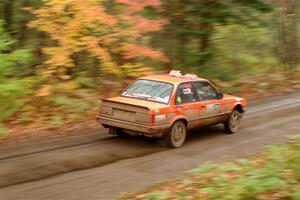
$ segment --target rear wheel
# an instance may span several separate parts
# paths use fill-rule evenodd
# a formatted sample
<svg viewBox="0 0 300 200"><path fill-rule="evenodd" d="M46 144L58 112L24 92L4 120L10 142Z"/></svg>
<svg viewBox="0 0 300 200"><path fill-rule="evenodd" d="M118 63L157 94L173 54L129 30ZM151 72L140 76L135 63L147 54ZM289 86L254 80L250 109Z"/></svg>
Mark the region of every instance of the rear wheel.
<svg viewBox="0 0 300 200"><path fill-rule="evenodd" d="M234 110L230 115L230 116L226 122L224 124L225 131L230 134L235 133L239 130L239 126L242 115L243 114L238 111L239 110Z"/></svg>
<svg viewBox="0 0 300 200"><path fill-rule="evenodd" d="M113 135L117 135L119 137L125 137L129 135L122 130L124 129L113 127L109 127L109 134Z"/></svg>
<svg viewBox="0 0 300 200"><path fill-rule="evenodd" d="M175 148L181 147L184 143L186 138L187 130L185 123L182 121L176 121L172 126L169 133L165 138L161 138L159 141L160 144L164 146L169 146Z"/></svg>

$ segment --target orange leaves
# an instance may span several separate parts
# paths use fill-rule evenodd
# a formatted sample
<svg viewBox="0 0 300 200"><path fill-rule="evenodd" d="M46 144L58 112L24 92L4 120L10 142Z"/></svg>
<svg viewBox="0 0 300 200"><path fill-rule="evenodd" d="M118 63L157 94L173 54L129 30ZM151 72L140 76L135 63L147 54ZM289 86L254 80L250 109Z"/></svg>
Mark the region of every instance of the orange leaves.
<svg viewBox="0 0 300 200"><path fill-rule="evenodd" d="M165 20L161 19L157 20L153 20L145 19L144 17L140 16L132 16L131 15L130 20L135 23L133 23L131 28L134 30L137 30L140 34L152 32L157 32L161 30L163 25L164 25L168 22Z"/></svg>
<svg viewBox="0 0 300 200"><path fill-rule="evenodd" d="M88 27L91 23L95 23L105 25L112 25L116 23L117 23L117 19L113 16L105 12L104 8L100 5L97 3L100 1L86 0L74 0L73 4L77 7L74 13L76 16L73 20L78 21L85 22Z"/></svg>
<svg viewBox="0 0 300 200"><path fill-rule="evenodd" d="M116 63L126 64L127 60L141 57L145 57L164 61L168 61L166 57L160 52L152 49L144 44L143 46L138 44L146 33L156 32L161 30L166 21L162 19L148 19L139 13L149 6L159 8L160 4L159 0L118 0L113 4L121 4L126 6L126 9L117 10L114 14L108 13L106 7L98 0L43 0L44 4L42 8L32 11L35 15L37 19L28 25L47 33L51 39L55 41L54 46L43 49L48 58L44 63L51 72L65 73L65 68L76 67L74 60L74 54L82 52L89 52L91 56L84 59L90 59L97 58L103 71L117 75L121 71Z"/></svg>
<svg viewBox="0 0 300 200"><path fill-rule="evenodd" d="M91 36L89 37L85 37L83 41L84 41L85 44L86 42L87 48L86 50L90 52L91 54L95 56L100 60L102 61L102 66L104 71L113 74L117 75L120 73L119 70L116 65L112 60L109 51L105 48L103 48L99 46L100 42L96 37L91 37Z"/></svg>
<svg viewBox="0 0 300 200"><path fill-rule="evenodd" d="M64 72L64 68L74 67L75 65L72 56L76 53L86 50L99 59L104 64L111 63L110 55L105 48L100 47L99 39L91 33L89 31L100 33L105 30L118 21L114 17L106 13L102 7L94 0L66 0L62 1L52 0L44 0L45 6L38 10L33 11L37 18L38 19L29 24L29 26L34 27L49 34L52 39L56 41L57 46L45 48L43 49L48 58L44 63L50 71ZM111 70L114 74L117 71L113 69ZM112 64L108 65L113 68Z"/></svg>
<svg viewBox="0 0 300 200"><path fill-rule="evenodd" d="M139 45L131 44L126 44L122 47L124 48L123 51L124 51L123 55L125 59L131 59L139 57L147 57L153 59L160 60L164 62L168 62L168 61L167 57L162 54L161 52L153 50L147 47Z"/></svg>
<svg viewBox="0 0 300 200"><path fill-rule="evenodd" d="M47 47L49 48L44 48L42 49L44 53L45 54L46 54L48 58L44 63L47 67L48 65L48 70L44 72L44 74L49 75L57 73L64 74L65 71L69 68L75 67L72 59L71 58L72 52L69 51L63 47Z"/></svg>
<svg viewBox="0 0 300 200"><path fill-rule="evenodd" d="M151 19L153 20L148 19L143 16L138 14L139 12L143 11L146 7L150 6L154 7L158 9L160 8L160 1L158 0L117 0L117 2L122 3L128 5L128 11L122 14L121 19L127 21L124 23L128 24L127 30L124 30L122 34L127 37L131 37L134 41L138 41L144 35L148 33L160 31L167 22L165 19ZM128 43L124 42L122 46L122 50L123 50L122 54L124 59L132 59L140 57L146 57L152 59L160 60L164 62L168 62L167 57L160 52L152 49L150 47L143 45L138 45L140 44L130 42Z"/></svg>
<svg viewBox="0 0 300 200"><path fill-rule="evenodd" d="M35 96L39 97L43 97L50 96L52 93L51 89L52 89L50 85L42 85L40 89L37 90Z"/></svg>
<svg viewBox="0 0 300 200"><path fill-rule="evenodd" d="M83 17L89 20L92 20L89 22L102 22L103 24L112 25L116 23L117 21L118 20L114 17L104 12L102 7L96 6L85 9L81 14L81 17Z"/></svg>
<svg viewBox="0 0 300 200"><path fill-rule="evenodd" d="M161 18L159 19L153 19L151 20L139 14L142 11L147 7L151 6L159 10L160 6L160 1L158 0L117 0L117 2L127 5L126 10L120 17L120 19L126 21L125 23L129 25L127 29L128 34L129 33L133 33L132 37L133 36L137 37L141 37L143 34L153 32L157 32L161 30L163 26L167 23L167 20Z"/></svg>
<svg viewBox="0 0 300 200"><path fill-rule="evenodd" d="M130 13L135 13L143 11L145 8L146 7L150 6L153 7L160 7L160 5L161 5L159 0L143 0L139 1L135 0L118 0L116 1L120 3L127 4L129 6L128 11Z"/></svg>

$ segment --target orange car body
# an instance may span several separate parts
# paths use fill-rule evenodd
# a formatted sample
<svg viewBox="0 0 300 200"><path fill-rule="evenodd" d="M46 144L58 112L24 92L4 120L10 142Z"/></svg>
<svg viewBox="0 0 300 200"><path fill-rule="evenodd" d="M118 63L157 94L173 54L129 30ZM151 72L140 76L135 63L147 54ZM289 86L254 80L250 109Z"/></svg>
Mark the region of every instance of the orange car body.
<svg viewBox="0 0 300 200"><path fill-rule="evenodd" d="M199 78L194 75L182 75L176 71L172 73L161 75L153 75L142 77L137 80L142 80L166 83L172 85L172 90L170 96L165 102L160 102L148 100L122 95L104 100L102 100L100 107L99 114L97 118L99 122L106 128L111 127L119 128L130 134L137 134L152 137L163 137L170 129L175 122L179 120L184 121L188 130L201 127L225 122L229 117L231 112L236 109L243 113L246 109L246 99L226 94L220 93L212 83L205 79ZM194 100L193 90L196 94L195 85L209 87L210 93L212 93L211 98L207 98L201 99L201 90ZM185 93L193 96L191 102L183 102L182 98L179 94L181 89L181 94Z"/></svg>

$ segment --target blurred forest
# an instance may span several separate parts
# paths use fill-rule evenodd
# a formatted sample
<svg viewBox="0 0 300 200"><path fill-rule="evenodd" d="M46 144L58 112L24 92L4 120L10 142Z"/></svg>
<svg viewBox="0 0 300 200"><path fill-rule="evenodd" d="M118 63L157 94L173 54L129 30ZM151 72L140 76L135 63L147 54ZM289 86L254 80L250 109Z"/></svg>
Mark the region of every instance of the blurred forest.
<svg viewBox="0 0 300 200"><path fill-rule="evenodd" d="M0 133L15 125L36 123L54 128L78 119L84 120L83 114L96 111L99 96L109 96L117 93L130 81L142 75L167 71L171 69L179 69L184 72L195 73L202 77L210 78L226 92L239 93L263 92L283 89L287 87L299 87L300 37L300 0L180 0L176 1L166 0L0 0Z"/></svg>

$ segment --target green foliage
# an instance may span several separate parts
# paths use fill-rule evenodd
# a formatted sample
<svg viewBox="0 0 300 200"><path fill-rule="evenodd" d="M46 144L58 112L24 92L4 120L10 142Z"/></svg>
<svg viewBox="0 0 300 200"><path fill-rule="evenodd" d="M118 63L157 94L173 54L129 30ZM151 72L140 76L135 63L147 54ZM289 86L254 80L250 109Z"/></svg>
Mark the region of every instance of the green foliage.
<svg viewBox="0 0 300 200"><path fill-rule="evenodd" d="M192 0L178 1L175 3L170 0L162 0L164 8L163 15L171 22L166 26L165 31L161 36L162 40L158 45L161 44L167 54L170 58L173 66L186 70L197 69L202 72L202 68L208 61L212 59L215 52L212 42L218 27L230 24L251 24L259 21L257 15L261 13L271 12L272 6L260 0L245 0L223 1L219 0L211 1L196 1Z"/></svg>
<svg viewBox="0 0 300 200"><path fill-rule="evenodd" d="M21 99L24 95L28 94L28 90L26 87L26 80L22 80L15 78L11 78L12 75L17 73L19 65L26 64L29 60L29 54L27 50L21 49L17 50L13 50L12 46L14 45L15 41L3 30L3 24L0 20L0 106L1 104L0 111L0 122L11 116L20 108L21 108L24 103Z"/></svg>
<svg viewBox="0 0 300 200"><path fill-rule="evenodd" d="M1 122L0 124L0 137L5 135L8 131L8 130Z"/></svg>
<svg viewBox="0 0 300 200"><path fill-rule="evenodd" d="M96 84L95 86L95 81L91 78L85 76L81 76L77 78L76 77L75 81L80 87L85 88L94 88L98 86Z"/></svg>
<svg viewBox="0 0 300 200"><path fill-rule="evenodd" d="M61 117L57 116L52 116L50 119L51 126L49 127L53 128L57 128L63 125L64 123L64 121Z"/></svg>
<svg viewBox="0 0 300 200"><path fill-rule="evenodd" d="M21 108L25 105L25 96L32 93L31 85L31 81L27 79L22 80L16 79L2 79L0 82L0 122L10 117L14 114Z"/></svg>
<svg viewBox="0 0 300 200"><path fill-rule="evenodd" d="M287 199L298 200L300 196L299 190L300 186L300 177L298 176L300 172L300 137L291 139L289 144L269 146L265 151L247 159L244 159L219 165L219 166L206 163L198 168L192 170L190 176L184 178L184 186L182 180L166 183L140 193L131 195L121 199L129 199L133 200L138 199L147 199L148 195L158 194L155 199L181 199L183 193L186 199L232 200L265 199L272 199L276 200Z"/></svg>
<svg viewBox="0 0 300 200"><path fill-rule="evenodd" d="M2 121L10 117L19 109L22 104L19 100L15 100L12 96L8 96L0 95L0 105L1 103L0 112L0 121Z"/></svg>
<svg viewBox="0 0 300 200"><path fill-rule="evenodd" d="M242 26L235 24L231 25L217 27L214 36L216 39L212 41L212 45L214 52L214 57L204 66L195 69L196 73L207 78L214 79L231 83L237 81L240 77L261 74L267 74L278 69L280 69L281 65L277 58L273 54L272 47L273 43L272 39L269 35L270 27L262 26L251 27L247 26ZM236 87L226 87L223 92L236 93ZM262 89L266 86L264 82L260 82L264 85L261 85Z"/></svg>
<svg viewBox="0 0 300 200"><path fill-rule="evenodd" d="M56 97L52 97L51 99L54 104L54 106L71 106L75 104L75 101L73 99L66 97L58 96L54 96Z"/></svg>
<svg viewBox="0 0 300 200"><path fill-rule="evenodd" d="M97 105L92 104L87 101L82 101L76 98L72 98L65 96L52 96L50 101L53 105L53 107L62 107L69 110L72 113L77 113L81 114L91 109Z"/></svg>
<svg viewBox="0 0 300 200"><path fill-rule="evenodd" d="M15 43L15 42L5 31L3 27L3 23L4 22L0 21L0 81L3 76L7 76L17 72L17 66L20 65L28 64L30 60L30 54L29 50L25 49L19 49L15 50L12 48Z"/></svg>
<svg viewBox="0 0 300 200"><path fill-rule="evenodd" d="M149 200L153 200L162 199L164 198L164 194L162 192L156 191L154 192L153 192L149 194L148 193L145 197L145 199Z"/></svg>
<svg viewBox="0 0 300 200"><path fill-rule="evenodd" d="M147 72L147 68L144 67L140 64L125 64L120 67L123 72L123 77L124 79L128 79L137 78L141 76L146 72Z"/></svg>
<svg viewBox="0 0 300 200"><path fill-rule="evenodd" d="M34 117L30 115L33 113L28 112L24 112L20 113L20 114L16 120L16 122L22 124L26 124L34 122L36 120L33 118ZM34 109L32 108L31 108L30 111ZM24 106L25 108L26 110L26 106Z"/></svg>
<svg viewBox="0 0 300 200"><path fill-rule="evenodd" d="M295 190L296 191L292 193L291 196L292 200L300 200L300 187L299 187Z"/></svg>
<svg viewBox="0 0 300 200"><path fill-rule="evenodd" d="M198 175L209 172L213 167L215 167L211 162L207 162L203 164L199 167L192 170L191 171L192 174Z"/></svg>
<svg viewBox="0 0 300 200"><path fill-rule="evenodd" d="M85 102L80 102L82 103L78 103L76 108L74 108L74 112L80 114L84 113L90 110L92 110L98 107L97 106L97 105L91 103Z"/></svg>

